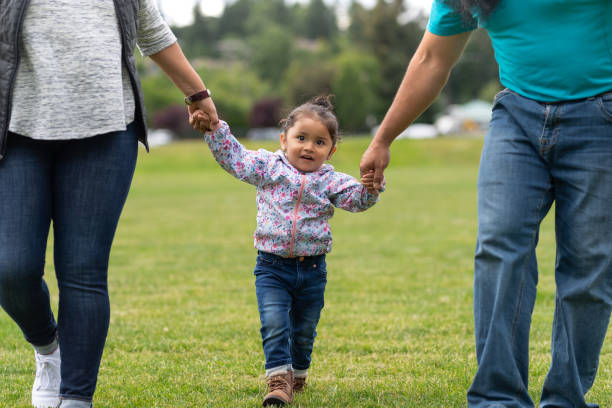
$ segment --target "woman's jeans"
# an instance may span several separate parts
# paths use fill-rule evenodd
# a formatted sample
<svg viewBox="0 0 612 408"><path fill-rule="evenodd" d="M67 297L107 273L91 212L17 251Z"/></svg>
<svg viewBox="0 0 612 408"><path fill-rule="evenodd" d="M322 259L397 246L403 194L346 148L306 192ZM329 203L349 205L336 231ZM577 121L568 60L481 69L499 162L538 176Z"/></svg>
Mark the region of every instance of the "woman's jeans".
<svg viewBox="0 0 612 408"><path fill-rule="evenodd" d="M609 323L612 306L612 93L583 100L560 103L538 103L505 89L496 97L489 131L485 139L478 178L478 235L475 259L474 313L478 370L468 393L469 407L534 407L528 391L529 332L538 276L535 250L541 221L555 201L555 224L557 248L555 271L556 291L552 341L552 362L543 386L540 407L570 408L596 407L585 402L584 396L593 384L597 372L599 356Z"/></svg>
<svg viewBox="0 0 612 408"><path fill-rule="evenodd" d="M325 255L290 258L285 258L259 251L254 272L257 299L261 322L261 332L266 363L264 368L269 369L291 364L293 369L304 370L309 368L317 326L324 303L324 292L326 284L326 268Z"/></svg>
<svg viewBox="0 0 612 408"><path fill-rule="evenodd" d="M91 400L94 393L98 371L108 329L110 311L107 284L107 272L111 245L121 211L128 193L137 158L137 136L135 124L131 124L126 131L106 134L84 139L61 141L40 141L9 133L6 159L0 161L0 304L21 329L27 341L36 346L47 346L58 336L62 358L60 395L65 398ZM49 293L43 277L47 239L52 221L54 236L54 264L59 290L58 324L56 324L50 305Z"/></svg>

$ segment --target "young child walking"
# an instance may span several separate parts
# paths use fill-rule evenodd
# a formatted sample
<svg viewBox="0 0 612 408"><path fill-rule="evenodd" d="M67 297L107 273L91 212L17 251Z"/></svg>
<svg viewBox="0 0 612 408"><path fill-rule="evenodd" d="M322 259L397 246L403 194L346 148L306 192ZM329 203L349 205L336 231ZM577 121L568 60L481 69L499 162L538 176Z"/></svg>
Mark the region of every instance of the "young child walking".
<svg viewBox="0 0 612 408"><path fill-rule="evenodd" d="M263 406L288 404L292 402L294 392L299 392L305 388L317 326L324 303L324 292L327 279L325 256L331 250L332 238L328 221L337 207L354 212L366 210L377 202L378 192L369 192L364 185L372 186L373 173L364 176L361 183L351 176L335 171L331 165L325 163L336 150L338 138L338 123L329 97L319 97L294 109L281 123L283 128L280 138L281 149L273 153L262 149L255 151L248 150L233 137L227 124L221 121L214 131L205 133L205 139L214 157L225 170L240 180L256 186L258 212L254 243L258 253L254 272L256 292L260 317L268 392L263 401Z"/></svg>

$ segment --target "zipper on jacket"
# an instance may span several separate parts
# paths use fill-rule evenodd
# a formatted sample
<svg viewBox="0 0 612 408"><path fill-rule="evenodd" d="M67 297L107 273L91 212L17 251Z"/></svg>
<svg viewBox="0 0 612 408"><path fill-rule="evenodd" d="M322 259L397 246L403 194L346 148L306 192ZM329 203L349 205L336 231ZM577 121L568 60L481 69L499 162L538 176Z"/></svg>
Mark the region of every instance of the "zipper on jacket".
<svg viewBox="0 0 612 408"><path fill-rule="evenodd" d="M18 68L19 68L20 56L19 42L22 34L23 25L23 21L30 2L26 0L22 10L20 12L17 30L17 34L15 37L15 50L16 66L9 79L9 89L7 94L6 117L6 122L0 134L0 160L2 160L6 154L6 147L11 116L12 104L12 99Z"/></svg>
<svg viewBox="0 0 612 408"><path fill-rule="evenodd" d="M301 183L293 216L293 224L291 234L290 248L289 253L289 257L293 257L295 238L297 227L297 221L300 203L305 185L305 174L302 174L302 178Z"/></svg>

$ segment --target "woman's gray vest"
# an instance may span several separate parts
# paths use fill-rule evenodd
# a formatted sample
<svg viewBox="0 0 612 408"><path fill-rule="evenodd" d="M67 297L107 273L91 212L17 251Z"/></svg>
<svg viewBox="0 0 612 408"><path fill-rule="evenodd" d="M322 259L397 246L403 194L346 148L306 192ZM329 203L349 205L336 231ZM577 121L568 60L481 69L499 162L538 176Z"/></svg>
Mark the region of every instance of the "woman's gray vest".
<svg viewBox="0 0 612 408"><path fill-rule="evenodd" d="M29 0L0 0L0 161L6 154L6 144L12 104L12 96L19 59L19 44L25 12L29 4ZM135 120L139 126L139 139L147 147L146 132L146 124L142 92L136 68L134 53L136 42L139 4L139 0L114 0L116 12L121 33L123 61L128 70L136 101L136 109Z"/></svg>

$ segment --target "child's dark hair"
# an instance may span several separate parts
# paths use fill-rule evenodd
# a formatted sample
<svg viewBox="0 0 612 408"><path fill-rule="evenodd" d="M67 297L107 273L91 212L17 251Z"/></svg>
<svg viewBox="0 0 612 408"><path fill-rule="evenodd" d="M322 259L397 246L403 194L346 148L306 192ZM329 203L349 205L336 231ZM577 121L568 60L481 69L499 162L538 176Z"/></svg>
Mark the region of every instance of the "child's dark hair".
<svg viewBox="0 0 612 408"><path fill-rule="evenodd" d="M285 134L301 117L305 116L314 117L322 122L326 127L332 139L332 146L336 145L340 138L338 121L334 111L334 107L332 101L332 95L328 95L324 96L318 96L303 104L293 109L286 118L281 120L280 124Z"/></svg>

